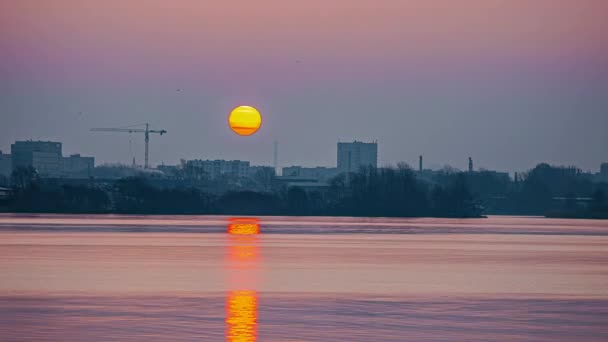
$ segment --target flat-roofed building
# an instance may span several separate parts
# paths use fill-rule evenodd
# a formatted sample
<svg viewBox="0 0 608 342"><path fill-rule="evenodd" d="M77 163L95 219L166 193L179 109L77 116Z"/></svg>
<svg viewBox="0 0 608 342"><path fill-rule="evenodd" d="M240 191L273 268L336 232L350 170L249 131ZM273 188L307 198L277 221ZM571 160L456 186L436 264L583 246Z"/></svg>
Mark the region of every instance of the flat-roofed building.
<svg viewBox="0 0 608 342"><path fill-rule="evenodd" d="M12 159L10 154L6 154L1 151L0 152L0 175L7 177L9 177L12 171Z"/></svg>
<svg viewBox="0 0 608 342"><path fill-rule="evenodd" d="M357 172L361 168L370 166L376 168L377 166L377 154L378 148L377 142L366 143L364 142L355 141L350 143L342 142L338 142L337 147L337 167L339 172Z"/></svg>
<svg viewBox="0 0 608 342"><path fill-rule="evenodd" d="M73 178L90 177L95 165L95 161L94 157L84 157L79 154L73 154L68 157L62 157L62 175L68 177Z"/></svg>
<svg viewBox="0 0 608 342"><path fill-rule="evenodd" d="M61 175L62 169L62 144L58 142L44 141L33 141L17 141L11 145L11 151L12 169L31 166L37 171L40 176L47 177L57 177Z"/></svg>
<svg viewBox="0 0 608 342"><path fill-rule="evenodd" d="M249 161L233 160L190 160L186 161L182 161L182 167L186 170L188 170L196 174L203 173L207 178L214 179L222 175L227 175L237 177L244 177L248 176L250 164Z"/></svg>
<svg viewBox="0 0 608 342"><path fill-rule="evenodd" d="M599 173L597 175L597 179L602 182L608 182L608 162L601 164Z"/></svg>

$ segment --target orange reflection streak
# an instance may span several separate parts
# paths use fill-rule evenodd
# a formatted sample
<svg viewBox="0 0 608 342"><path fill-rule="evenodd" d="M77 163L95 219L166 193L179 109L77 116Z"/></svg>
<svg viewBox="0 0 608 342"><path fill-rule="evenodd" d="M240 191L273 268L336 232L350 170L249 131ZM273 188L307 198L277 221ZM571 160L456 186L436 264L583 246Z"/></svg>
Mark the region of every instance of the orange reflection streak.
<svg viewBox="0 0 608 342"><path fill-rule="evenodd" d="M252 342L257 340L257 293L254 291L231 291L228 295L226 306L226 321L227 327L226 336L226 340L230 342Z"/></svg>
<svg viewBox="0 0 608 342"><path fill-rule="evenodd" d="M257 245L250 245L245 243L249 242L253 243L257 240L251 239L246 240L241 238L237 240L230 240L234 243L238 243L238 245L234 245L230 247L229 251L229 255L231 268L240 269L250 269L254 267L257 261L258 257Z"/></svg>
<svg viewBox="0 0 608 342"><path fill-rule="evenodd" d="M254 235L260 233L260 229L259 220L255 218L230 218L228 228L228 233L232 235Z"/></svg>
<svg viewBox="0 0 608 342"><path fill-rule="evenodd" d="M252 218L233 218L229 220L228 229L229 236L228 257L231 282L230 286L238 289L228 292L226 303L226 341L233 342L253 342L257 340L257 292L252 289L255 278L255 273L259 256L257 242L257 235L260 231L259 220Z"/></svg>

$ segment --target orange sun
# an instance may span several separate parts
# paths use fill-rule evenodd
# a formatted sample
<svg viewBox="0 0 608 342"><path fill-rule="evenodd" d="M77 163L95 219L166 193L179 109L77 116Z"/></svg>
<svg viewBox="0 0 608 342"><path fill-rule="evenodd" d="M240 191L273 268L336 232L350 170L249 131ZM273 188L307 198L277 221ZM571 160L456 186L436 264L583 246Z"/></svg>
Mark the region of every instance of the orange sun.
<svg viewBox="0 0 608 342"><path fill-rule="evenodd" d="M261 115L257 109L253 107L249 106L239 106L232 110L228 118L228 122L231 129L237 134L243 136L248 136L253 134L258 131L261 125L262 121Z"/></svg>

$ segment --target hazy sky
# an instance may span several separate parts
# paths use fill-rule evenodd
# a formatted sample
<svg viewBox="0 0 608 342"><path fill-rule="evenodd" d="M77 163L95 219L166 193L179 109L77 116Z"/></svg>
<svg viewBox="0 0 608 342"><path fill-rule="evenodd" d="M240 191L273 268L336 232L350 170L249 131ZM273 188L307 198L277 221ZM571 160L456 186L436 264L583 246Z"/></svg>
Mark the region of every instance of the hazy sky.
<svg viewBox="0 0 608 342"><path fill-rule="evenodd" d="M180 158L244 159L256 164L272 164L274 139L278 140L280 165L335 165L337 140L378 140L380 164L404 161L416 166L418 154L424 154L428 167L449 164L465 170L468 156L474 157L476 166L509 171L527 169L542 161L596 170L608 154L608 0L413 0L203 1L155 1L22 0L0 2L0 150L9 151L11 142L20 139L62 140L65 152L96 156L98 164L111 161L130 162L132 153L143 164L143 135L133 135L130 153L129 134L89 132L90 127L119 127L148 122L154 127L168 130L168 135L151 137L151 163L177 163ZM253 137L238 137L227 128L227 115L233 107L243 104L253 105L263 113L263 128Z"/></svg>

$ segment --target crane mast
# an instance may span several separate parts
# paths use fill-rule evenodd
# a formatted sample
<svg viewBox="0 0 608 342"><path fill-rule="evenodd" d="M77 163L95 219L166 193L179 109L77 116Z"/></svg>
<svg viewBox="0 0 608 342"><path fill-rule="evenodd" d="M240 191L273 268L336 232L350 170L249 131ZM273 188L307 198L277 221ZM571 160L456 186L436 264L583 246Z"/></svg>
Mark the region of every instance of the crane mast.
<svg viewBox="0 0 608 342"><path fill-rule="evenodd" d="M148 165L149 146L149 127L148 123L146 123L145 136L145 159L144 168L147 169L149 164Z"/></svg>
<svg viewBox="0 0 608 342"><path fill-rule="evenodd" d="M129 128L92 128L91 131L115 132L132 133L144 133L145 143L145 161L144 168L149 168L149 162L148 164L149 156L149 147L150 133L156 133L162 136L164 134L168 132L164 129L158 130L150 130L148 122L145 125L145 129Z"/></svg>

